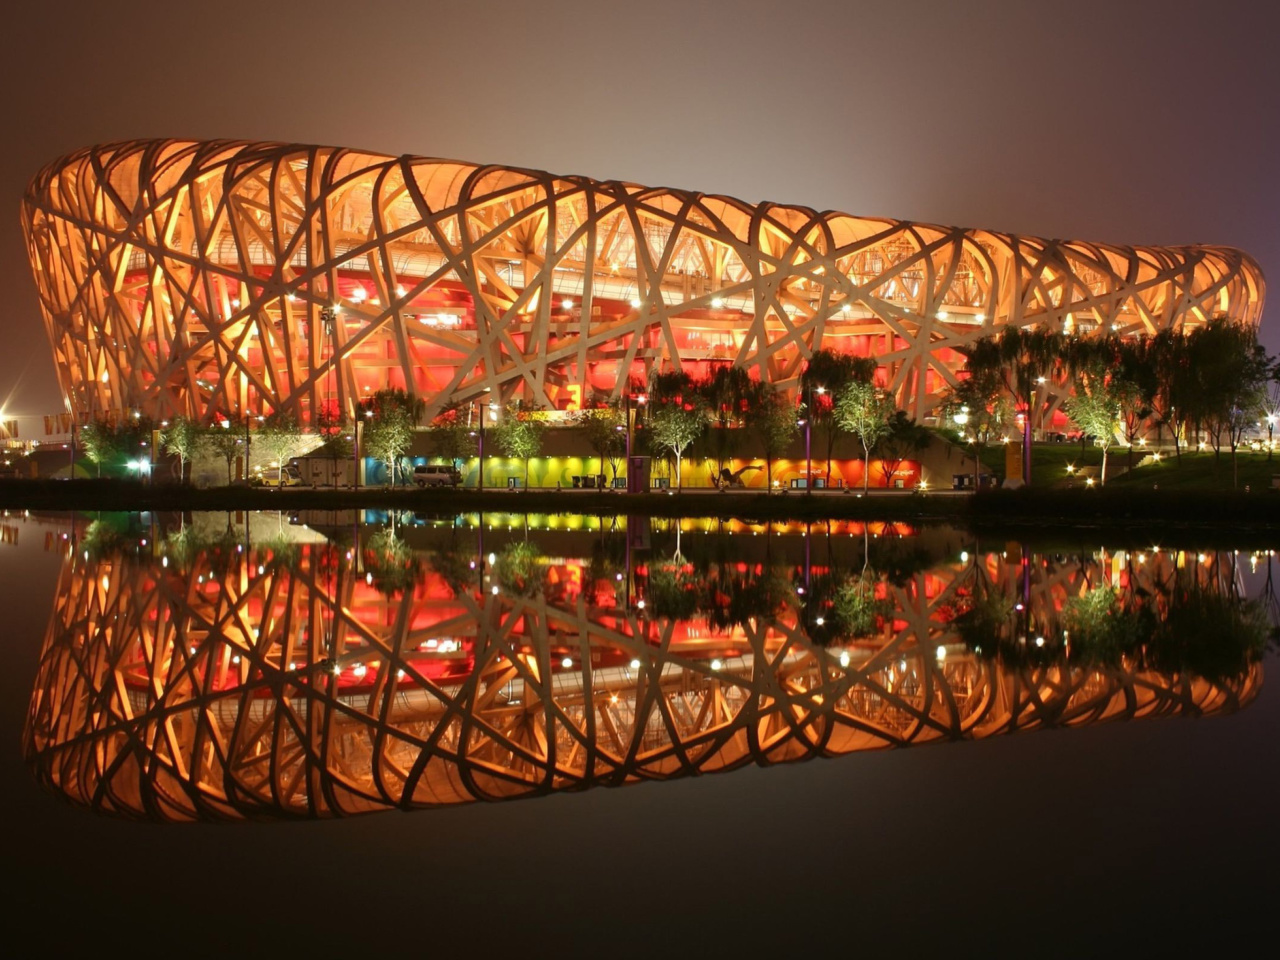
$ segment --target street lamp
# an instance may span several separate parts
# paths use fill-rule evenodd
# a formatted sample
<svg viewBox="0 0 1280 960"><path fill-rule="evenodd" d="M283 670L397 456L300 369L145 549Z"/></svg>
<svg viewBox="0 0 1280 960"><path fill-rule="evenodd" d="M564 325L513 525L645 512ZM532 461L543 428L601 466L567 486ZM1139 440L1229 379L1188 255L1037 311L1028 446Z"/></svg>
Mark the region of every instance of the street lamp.
<svg viewBox="0 0 1280 960"><path fill-rule="evenodd" d="M477 488L478 492L482 493L484 489L484 461L485 453L484 449L485 429L485 406L482 404L479 411L478 438L478 483Z"/></svg>
<svg viewBox="0 0 1280 960"><path fill-rule="evenodd" d="M330 304L322 307L319 312L319 319L328 333L330 344L330 354L327 373L329 382L326 392L326 403L328 395L333 395L334 409L333 440L336 441L342 418L339 399L336 393L334 384L337 350L336 323L340 308L335 304ZM352 484L353 488L357 486L359 469L357 450L359 439L359 423L354 421L352 437L353 445L353 471Z"/></svg>
<svg viewBox="0 0 1280 960"><path fill-rule="evenodd" d="M806 388L805 415L804 419L797 421L797 425L805 427L806 473L806 495L810 495L813 487L811 447L811 432L814 409L813 394L815 390L820 396L825 394L825 387L820 385L815 387L811 384Z"/></svg>
<svg viewBox="0 0 1280 960"><path fill-rule="evenodd" d="M810 417L806 417L798 421L796 425L805 427L806 470L806 495L810 492L811 485L810 481L811 473L811 448Z"/></svg>
<svg viewBox="0 0 1280 960"><path fill-rule="evenodd" d="M626 492L631 492L632 450L633 414L631 404L632 398L628 381L624 393L626 452L627 480ZM647 402L647 395L640 394L635 397L637 405L643 407Z"/></svg>
<svg viewBox="0 0 1280 960"><path fill-rule="evenodd" d="M319 311L319 319L324 324L330 340L329 377L329 393L333 390L334 361L336 357L336 322L338 314L338 307L331 305L326 305Z"/></svg>
<svg viewBox="0 0 1280 960"><path fill-rule="evenodd" d="M478 470L477 491L482 493L484 489L485 428L486 414L486 407L488 412L488 417L496 422L498 404L491 400L487 403L479 402L479 423L477 432L478 440ZM492 388L486 386L485 393L491 393Z"/></svg>

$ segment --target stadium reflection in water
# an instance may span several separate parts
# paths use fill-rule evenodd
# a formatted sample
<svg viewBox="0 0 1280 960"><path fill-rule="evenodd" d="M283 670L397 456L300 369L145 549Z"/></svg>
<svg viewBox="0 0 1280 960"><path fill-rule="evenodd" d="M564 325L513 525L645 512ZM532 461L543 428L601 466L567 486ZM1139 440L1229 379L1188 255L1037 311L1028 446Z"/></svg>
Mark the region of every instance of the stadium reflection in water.
<svg viewBox="0 0 1280 960"><path fill-rule="evenodd" d="M218 515L169 524L79 524L55 545L67 553L24 735L28 762L48 789L106 814L163 821L333 817L383 810L525 797L905 746L1134 718L1228 714L1252 702L1262 683L1260 656L1268 631L1265 606L1243 596L1240 573L1267 555L1102 550L1046 555L944 529L913 531L895 527L513 517L361 525Z"/></svg>

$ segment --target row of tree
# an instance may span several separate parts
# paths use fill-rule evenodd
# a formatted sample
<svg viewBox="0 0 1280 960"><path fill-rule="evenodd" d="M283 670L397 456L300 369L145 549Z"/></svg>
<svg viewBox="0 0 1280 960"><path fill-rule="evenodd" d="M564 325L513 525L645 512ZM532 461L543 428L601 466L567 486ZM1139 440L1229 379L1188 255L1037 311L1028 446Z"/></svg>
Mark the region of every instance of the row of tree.
<svg viewBox="0 0 1280 960"><path fill-rule="evenodd" d="M322 413L316 418L315 433L307 432L291 414L279 413L258 417L222 418L209 425L182 416L159 424L140 414L117 422L100 419L79 429L77 439L81 453L95 465L99 478L105 465L118 467L125 461L150 458L150 444L155 436L161 450L177 459L182 482L189 479L190 462L207 455L225 462L228 484L233 481L233 467L242 457L247 475L251 451L275 466L277 483L282 485L287 461L321 444L316 454L342 460L352 456L352 428L345 418ZM401 390L384 390L370 396L360 405L364 454L387 464L393 482L410 445L424 403Z"/></svg>
<svg viewBox="0 0 1280 960"><path fill-rule="evenodd" d="M965 348L966 367L945 401L944 413L972 446L977 464L984 448L1020 428L1023 439L1023 480L1030 482L1032 421L1047 408L1048 384L1069 395L1062 408L1073 423L1102 449L1104 483L1108 452L1117 441L1132 446L1150 430L1169 431L1179 459L1187 437L1208 436L1217 457L1229 449L1235 476L1236 454L1247 430L1264 416L1272 427L1280 413L1277 362L1258 344L1252 327L1217 319L1188 333L1163 331L1149 338L1079 337L1036 329L1010 329ZM701 441L717 468L716 483L734 483L754 465L732 471L728 465L749 435L763 448L769 490L775 461L790 449L802 431L824 444L828 486L836 442L844 435L858 440L864 459L863 487L868 489L872 456L880 456L889 475L930 443L930 433L901 412L877 379L876 360L820 349L809 359L800 378L798 402L737 366L723 365L702 380L680 371L656 373L646 385L628 384L631 394L646 394L638 448L673 457L677 487L682 485L683 460L692 444ZM255 444L276 465L280 481L286 461L314 444L290 415L278 414L206 427L182 417L165 424L159 434L164 450L178 458L185 480L189 462L205 451L225 460L230 483L233 463ZM424 405L420 399L394 388L370 395L360 406L363 454L383 462L393 485L401 476ZM488 425L487 438L502 455L524 460L527 489L530 459L540 453L548 424L544 410L516 402ZM627 444L628 418L619 401L594 400L574 417L601 463L610 462L615 480ZM98 422L82 429L79 444L96 466L143 453L155 424L136 416L118 424ZM436 455L458 463L477 455L482 427L466 404L446 409L428 429ZM336 459L351 456L350 426L337 413L321 411L315 427L324 452Z"/></svg>
<svg viewBox="0 0 1280 960"><path fill-rule="evenodd" d="M211 426L181 416L158 425L147 417L136 416L117 422L98 420L81 428L77 435L78 448L95 467L100 478L104 466L119 467L124 461L141 460L150 463L152 437L158 438L160 449L177 458L182 481L188 479L190 462L203 455L212 455L226 462L229 484L232 479L232 469L238 457L248 457L250 445L256 446L264 458L277 464L277 481L282 481L284 464L310 444L293 416L280 414L244 420L221 420Z"/></svg>
<svg viewBox="0 0 1280 960"><path fill-rule="evenodd" d="M842 435L858 440L864 458L863 487L868 488L873 454L882 458L887 476L892 476L906 459L924 449L930 441L929 433L896 408L891 395L876 382L876 361L826 349L814 352L801 377L798 402L793 402L771 385L752 379L741 367L722 366L701 382L680 371L654 375L649 386L649 414L646 426L651 444L675 457L679 485L682 459L690 444L704 438L717 465L719 480L732 482L750 466L733 473L724 466L748 434L757 439L765 454L768 489L772 489L773 464L793 446L803 429L811 443L815 431L825 443L826 483L830 485L830 470L836 442Z"/></svg>
<svg viewBox="0 0 1280 960"><path fill-rule="evenodd" d="M672 457L678 487L683 483L683 461L692 444L699 442L716 465L716 483L732 484L756 466L730 470L729 464L750 436L763 448L769 490L775 461L789 450L805 428L825 441L827 484L830 480L830 464L837 439L847 435L859 441L868 464L873 454L882 458L891 476L905 460L928 445L930 434L895 408L891 398L875 382L875 361L821 349L812 357L801 379L801 403L792 402L783 392L750 377L744 369L724 364L703 380L682 372L657 372L647 384L628 384L639 418L636 424L636 449ZM601 475L607 462L616 481L627 446L627 409L618 399L594 398L573 417L599 461ZM538 408L512 403L488 426L486 437L502 455L524 460L527 488L529 459L540 454L547 429L546 414ZM446 409L429 428L434 454L456 463L477 456L480 423L471 419L472 406L461 404ZM869 483L869 469L864 472L864 490Z"/></svg>
<svg viewBox="0 0 1280 960"><path fill-rule="evenodd" d="M1186 333L1165 330L1146 338L1097 337L1085 338L1043 330L1008 329L999 336L981 339L967 349L964 376L946 401L946 412L978 451L1008 435L1019 419L1023 443L1023 481L1030 483L1032 420L1047 408L1047 383L1071 393L1062 408L1071 421L1102 449L1104 483L1108 450L1117 442L1125 443L1130 451L1150 430L1169 431L1179 461L1186 439L1206 436L1217 457L1229 449L1236 477L1236 454L1247 431L1265 417L1272 427L1278 414L1277 362L1258 344L1254 328L1221 318Z"/></svg>

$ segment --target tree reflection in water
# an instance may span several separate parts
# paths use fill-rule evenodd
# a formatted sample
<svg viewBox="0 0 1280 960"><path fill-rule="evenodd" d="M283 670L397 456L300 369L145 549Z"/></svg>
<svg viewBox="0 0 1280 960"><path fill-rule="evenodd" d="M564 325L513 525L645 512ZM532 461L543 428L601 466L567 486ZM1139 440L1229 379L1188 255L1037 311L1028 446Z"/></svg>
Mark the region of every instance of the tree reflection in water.
<svg viewBox="0 0 1280 960"><path fill-rule="evenodd" d="M900 746L1116 718L1227 713L1252 701L1261 682L1260 656L1269 631L1264 604L1244 597L1234 554L1092 552L1072 557L983 547L960 535L846 523L827 528L736 523L734 534L672 537L660 525L637 521L594 532L547 520L538 536L463 524L365 528L351 549L306 527L280 524L263 537L218 519L177 529L79 526L67 553L25 731L27 755L34 772L51 790L106 813L161 820L337 816L385 809L513 798Z"/></svg>

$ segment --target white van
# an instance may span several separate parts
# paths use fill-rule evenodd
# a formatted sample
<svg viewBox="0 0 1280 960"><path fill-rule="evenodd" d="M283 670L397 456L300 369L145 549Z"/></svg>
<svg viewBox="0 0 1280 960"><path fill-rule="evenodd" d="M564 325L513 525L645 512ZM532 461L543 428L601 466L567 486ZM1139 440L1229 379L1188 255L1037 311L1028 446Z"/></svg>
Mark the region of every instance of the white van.
<svg viewBox="0 0 1280 960"><path fill-rule="evenodd" d="M444 486L457 487L462 478L458 470L453 465L416 465L413 474L414 481L420 489L432 486Z"/></svg>

